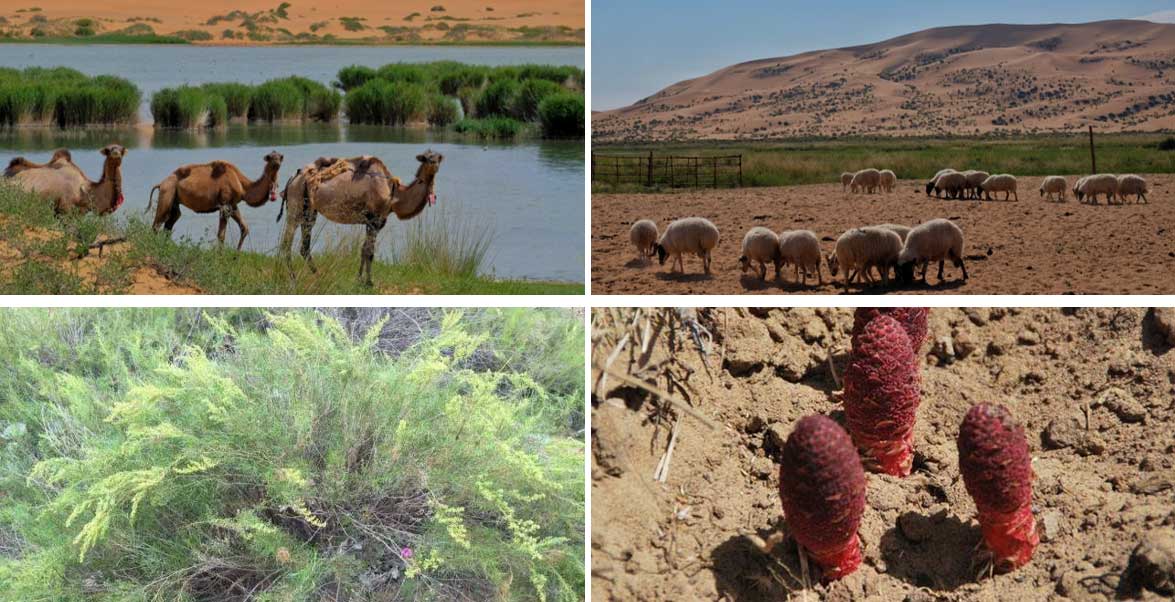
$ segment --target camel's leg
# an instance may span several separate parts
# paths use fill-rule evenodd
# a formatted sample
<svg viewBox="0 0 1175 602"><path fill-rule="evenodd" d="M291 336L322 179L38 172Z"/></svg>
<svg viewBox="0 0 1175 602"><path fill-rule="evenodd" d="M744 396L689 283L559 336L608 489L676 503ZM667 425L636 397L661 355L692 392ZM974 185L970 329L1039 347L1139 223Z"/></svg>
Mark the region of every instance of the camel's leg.
<svg viewBox="0 0 1175 602"><path fill-rule="evenodd" d="M238 252L242 249L244 240L249 233L249 229L243 219L243 217L238 207L234 205L232 208L231 216L238 226L240 231L240 237L237 248Z"/></svg>
<svg viewBox="0 0 1175 602"><path fill-rule="evenodd" d="M218 232L217 236L219 245L223 246L225 239L227 225L230 213L232 212L231 206L225 205L221 205L219 212L219 217Z"/></svg>
<svg viewBox="0 0 1175 602"><path fill-rule="evenodd" d="M316 221L317 213L313 211L304 211L301 223L301 254L312 272L316 272L316 268L312 259L311 252L311 237L312 229Z"/></svg>
<svg viewBox="0 0 1175 602"><path fill-rule="evenodd" d="M367 230L366 239L363 248L360 269L360 278L366 286L373 287L372 268L376 241L379 233L386 224L386 218L380 219L373 216L368 216L367 221Z"/></svg>
<svg viewBox="0 0 1175 602"><path fill-rule="evenodd" d="M163 223L169 219L174 202L174 197L162 188L160 188L153 225L153 229L157 231ZM174 223L173 220L168 228L169 231Z"/></svg>
<svg viewBox="0 0 1175 602"><path fill-rule="evenodd" d="M180 204L175 202L171 204L170 210L165 222L164 226L168 233L172 231L175 224L180 217Z"/></svg>

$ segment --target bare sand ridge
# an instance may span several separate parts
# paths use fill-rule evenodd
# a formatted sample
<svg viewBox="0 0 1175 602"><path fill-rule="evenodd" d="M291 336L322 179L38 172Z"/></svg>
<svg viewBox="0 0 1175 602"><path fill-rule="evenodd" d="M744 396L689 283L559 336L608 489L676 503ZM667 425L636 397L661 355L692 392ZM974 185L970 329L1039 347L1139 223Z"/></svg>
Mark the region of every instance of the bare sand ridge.
<svg viewBox="0 0 1175 602"><path fill-rule="evenodd" d="M868 45L819 51L742 63L668 87L627 107L592 115L593 140L601 142L688 140L748 140L796 136L972 134L1071 131L1091 123L1105 131L1151 131L1175 128L1175 26L1131 19L1078 24L1013 25L999 24L934 28Z"/></svg>
<svg viewBox="0 0 1175 602"><path fill-rule="evenodd" d="M840 421L842 412L826 362L829 347L840 370L846 365L852 309L723 309L700 312L699 321L715 335L707 372L687 328L659 330L643 372L664 388L669 372L676 379L675 393L720 427L711 431L684 414L676 431L672 414L659 412L656 400L614 379L592 400L592 598L596 601L732 600L754 602L790 600L873 601L1114 600L1135 545L1175 526L1172 379L1175 355L1158 322L1146 309L932 309L922 371L922 399L914 432L914 473L905 479L867 473L867 504L859 532L865 560L856 572L832 584L801 588L795 578L803 574L794 543L785 543L769 558L744 542L741 532L763 534L785 527L778 490L778 449L801 417L821 413ZM971 405L981 402L1004 404L1026 430L1035 474L1033 506L1042 541L1029 564L1012 573L979 578L972 562L980 537L975 506L960 477L956 441L961 420ZM644 341L639 328L612 366L621 374L637 373ZM652 477L673 432L677 437L666 482L658 483ZM592 358L601 363L614 343L596 345ZM1129 599L1170 599L1148 590ZM1158 574L1171 574L1170 560Z"/></svg>
<svg viewBox="0 0 1175 602"><path fill-rule="evenodd" d="M213 40L196 43L244 44L288 41L300 35L331 36L340 39L376 38L393 42L494 42L517 41L582 42L585 19L584 2L573 0L446 0L379 2L368 0L331 0L327 2L290 1L283 11L282 0L213 0L192 5L172 0L113 0L106 2L83 0L40 1L23 0L0 9L0 28L25 38L37 26L50 35L72 35L78 19L94 19L96 33L116 33L132 27L142 34L148 26L155 34L170 35L185 31L201 31L210 34ZM225 30L234 32L232 39L224 36ZM350 30L344 21L354 19Z"/></svg>
<svg viewBox="0 0 1175 602"><path fill-rule="evenodd" d="M765 226L776 232L787 229L810 229L818 235L825 255L834 249L836 238L849 228L882 223L913 225L935 218L950 218L964 230L968 281L956 280L957 271L947 262L944 283L938 282L934 265L928 276L929 286L870 288L854 283L852 293L1027 294L1175 294L1170 271L1175 262L1175 175L1148 175L1150 203L1106 206L1104 200L1097 206L1078 204L1069 192L1067 203L1046 202L1038 197L1039 177L1018 178L1020 202L940 200L926 197L920 181L901 180L893 194L845 194L838 183L786 187L704 190L664 194L594 194L592 198L592 239L591 290L593 294L639 294L842 293L843 274L832 285L824 264L825 286L794 286L791 268L784 268L786 283L773 280L770 268L766 284L738 269L742 237L752 226ZM700 258L686 256L686 275L670 273L670 264L638 259L628 237L632 222L644 218L654 220L662 232L674 218L702 216L716 223L722 236L713 256L713 276L704 277ZM1067 177L1071 187L1077 176Z"/></svg>

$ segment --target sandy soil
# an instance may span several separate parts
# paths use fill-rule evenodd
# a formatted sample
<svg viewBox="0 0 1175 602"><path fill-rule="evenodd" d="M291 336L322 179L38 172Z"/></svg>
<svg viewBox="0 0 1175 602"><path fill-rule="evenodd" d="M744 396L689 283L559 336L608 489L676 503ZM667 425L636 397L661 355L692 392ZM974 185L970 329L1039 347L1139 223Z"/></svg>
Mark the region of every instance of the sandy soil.
<svg viewBox="0 0 1175 602"><path fill-rule="evenodd" d="M1175 358L1154 316L1144 309L932 309L922 377L922 397L915 434L915 471L906 479L867 474L867 505L860 530L864 560L857 572L836 583L802 588L790 575L802 575L794 543L789 540L769 557L747 544L741 533L767 534L785 528L778 492L777 450L798 419L814 413L843 419L826 363L828 347L848 348L852 309L711 310L700 312L700 322L714 333L708 376L689 334L676 333L677 353L669 353L667 329L656 335L647 364L659 387L666 387L666 371L685 385L674 390L721 427L711 431L689 416L682 420L666 483L651 478L666 448L673 419L635 388L619 386L615 378L592 398L592 600L699 600L776 601L785 599L870 600L1055 600L1100 601L1112 599L1135 545L1150 534L1175 526L1175 406L1172 402ZM1033 504L1042 541L1030 563L1013 573L977 578L972 562L980 537L973 503L960 479L955 439L965 410L978 401L1004 403L1027 430L1035 476ZM593 360L599 365L612 348L593 327ZM612 371L636 373L629 351L640 339L618 356ZM842 351L834 357L842 369L848 358ZM1146 591L1143 600L1166 599Z"/></svg>
<svg viewBox="0 0 1175 602"><path fill-rule="evenodd" d="M1150 204L1104 205L1093 206L1076 203L1070 193L1066 203L1047 202L1038 198L1039 177L1019 178L1020 202L939 200L925 196L922 182L900 181L893 194L851 195L842 192L840 183L788 187L690 191L664 194L592 194L592 290L594 294L842 293L843 273L835 286L829 283L827 266L822 267L826 285L795 286L792 272L785 268L786 283L774 280L770 269L767 284L739 270L742 237L752 226L765 226L777 232L786 229L810 229L820 237L825 255L834 249L836 238L849 228L888 222L914 225L938 217L953 219L964 231L968 281L963 283L948 262L941 284L933 267L928 277L929 284L900 289L867 288L855 283L849 291L879 294L887 292L973 294L1065 294L1070 293L1137 294L1175 293L1169 274L1175 263L1175 175L1148 175ZM686 275L670 274L670 263L660 267L655 260L639 260L628 239L631 224L641 218L653 219L662 231L672 220L692 215L713 220L723 235L714 255L711 278L703 275L700 258L686 258Z"/></svg>
<svg viewBox="0 0 1175 602"><path fill-rule="evenodd" d="M287 11L288 17L271 21L264 17L257 23L263 28L283 28L295 35L311 31L311 25L316 25L314 33L319 36L330 34L342 39L384 35L377 28L384 26L410 27L425 40L441 40L452 26L463 24L490 28L481 33L471 32L468 40L508 40L516 37L507 29L521 27L568 27L574 30L585 28L584 2L569 0L539 2L535 0L412 0L392 2L372 2L368 0L331 0L327 3L292 0ZM221 33L226 29L241 28L239 18L208 25L210 19L236 11L265 14L279 6L282 0L212 0L195 7L170 0L114 0L96 3L89 0L64 0L53 2L28 1L7 4L0 14L12 25L22 25L37 14L52 22L63 19L91 18L97 20L99 33L116 31L137 23L149 25L157 34L169 34L183 30L201 30L213 34L215 44L249 44L249 39L223 40ZM366 29L354 32L345 29L339 19L344 17L363 17ZM40 12L19 11L39 6ZM440 5L444 11L432 11ZM407 19L414 12L420 16Z"/></svg>
<svg viewBox="0 0 1175 602"><path fill-rule="evenodd" d="M745 62L672 85L630 106L592 116L593 139L599 142L674 140L748 140L795 136L973 134L992 132L1072 132L1092 123L1104 131L1175 129L1175 57L1175 25L1133 20L1116 20L1081 24L1016 25L994 24L929 29L871 44Z"/></svg>

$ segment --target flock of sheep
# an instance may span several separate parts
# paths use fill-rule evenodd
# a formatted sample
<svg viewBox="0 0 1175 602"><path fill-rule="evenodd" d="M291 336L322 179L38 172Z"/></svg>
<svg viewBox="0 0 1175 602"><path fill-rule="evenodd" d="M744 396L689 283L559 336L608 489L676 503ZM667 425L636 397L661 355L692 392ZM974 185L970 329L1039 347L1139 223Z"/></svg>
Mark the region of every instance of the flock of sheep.
<svg viewBox="0 0 1175 602"><path fill-rule="evenodd" d="M926 195L950 199L980 199L993 200L992 194L1004 193L1003 200L1018 199L1016 176L1009 174L992 174L979 170L958 171L948 168L939 171L925 186ZM1133 174L1116 176L1112 174L1096 174L1080 178L1071 189L1077 201L1097 204L1099 195L1105 195L1107 204L1125 203L1128 196L1134 196L1134 202L1147 202L1148 185L1143 177ZM841 173L842 190L853 193L892 192L896 187L896 175L892 170L869 168L854 172ZM1049 200L1065 201L1069 183L1064 176L1048 176L1042 180L1039 190L1040 196Z"/></svg>
<svg viewBox="0 0 1175 602"><path fill-rule="evenodd" d="M872 274L876 270L883 284L888 285L891 268L900 283L913 282L916 267L921 266L921 277L924 284L930 262L939 261L938 277L942 281L944 264L947 259L962 271L963 280L968 279L963 260L963 233L957 225L947 219L934 219L912 228L896 224L887 224L849 229L838 238L834 251L825 258L832 277L843 271L845 288L858 279L871 285L876 284ZM774 266L776 279L780 279L783 266L794 265L795 283L807 284L807 279L813 271L819 284L823 285L822 254L817 235L809 230L792 230L776 233L765 227L755 226L744 235L739 261L744 273L753 270L765 281L768 263ZM711 221L700 217L675 219L661 234L653 221L645 219L635 222L630 229L630 239L641 257L657 256L662 265L671 257L673 270L684 272L684 255L693 253L702 259L705 273L710 275L712 254L720 239L720 231Z"/></svg>

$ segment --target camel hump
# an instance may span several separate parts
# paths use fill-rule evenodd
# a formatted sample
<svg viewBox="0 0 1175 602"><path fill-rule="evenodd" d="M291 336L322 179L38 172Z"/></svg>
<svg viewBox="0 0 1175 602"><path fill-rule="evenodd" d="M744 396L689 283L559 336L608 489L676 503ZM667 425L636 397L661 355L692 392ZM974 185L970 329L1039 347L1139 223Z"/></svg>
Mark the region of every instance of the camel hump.
<svg viewBox="0 0 1175 602"><path fill-rule="evenodd" d="M55 151L50 162L56 162L62 160L72 163L72 156L69 150L64 148L60 148Z"/></svg>
<svg viewBox="0 0 1175 602"><path fill-rule="evenodd" d="M323 169L331 166L336 163L339 159L332 157L318 157L314 162L315 167L319 169Z"/></svg>
<svg viewBox="0 0 1175 602"><path fill-rule="evenodd" d="M190 166L184 166L177 168L174 172L175 176L180 180L184 179L191 175L192 169Z"/></svg>
<svg viewBox="0 0 1175 602"><path fill-rule="evenodd" d="M226 173L229 169L228 164L224 161L218 161L212 161L210 165L211 169L211 177L215 179L220 177Z"/></svg>
<svg viewBox="0 0 1175 602"><path fill-rule="evenodd" d="M28 167L32 163L25 158L21 156L13 158L9 163L7 168L10 170L20 167Z"/></svg>

